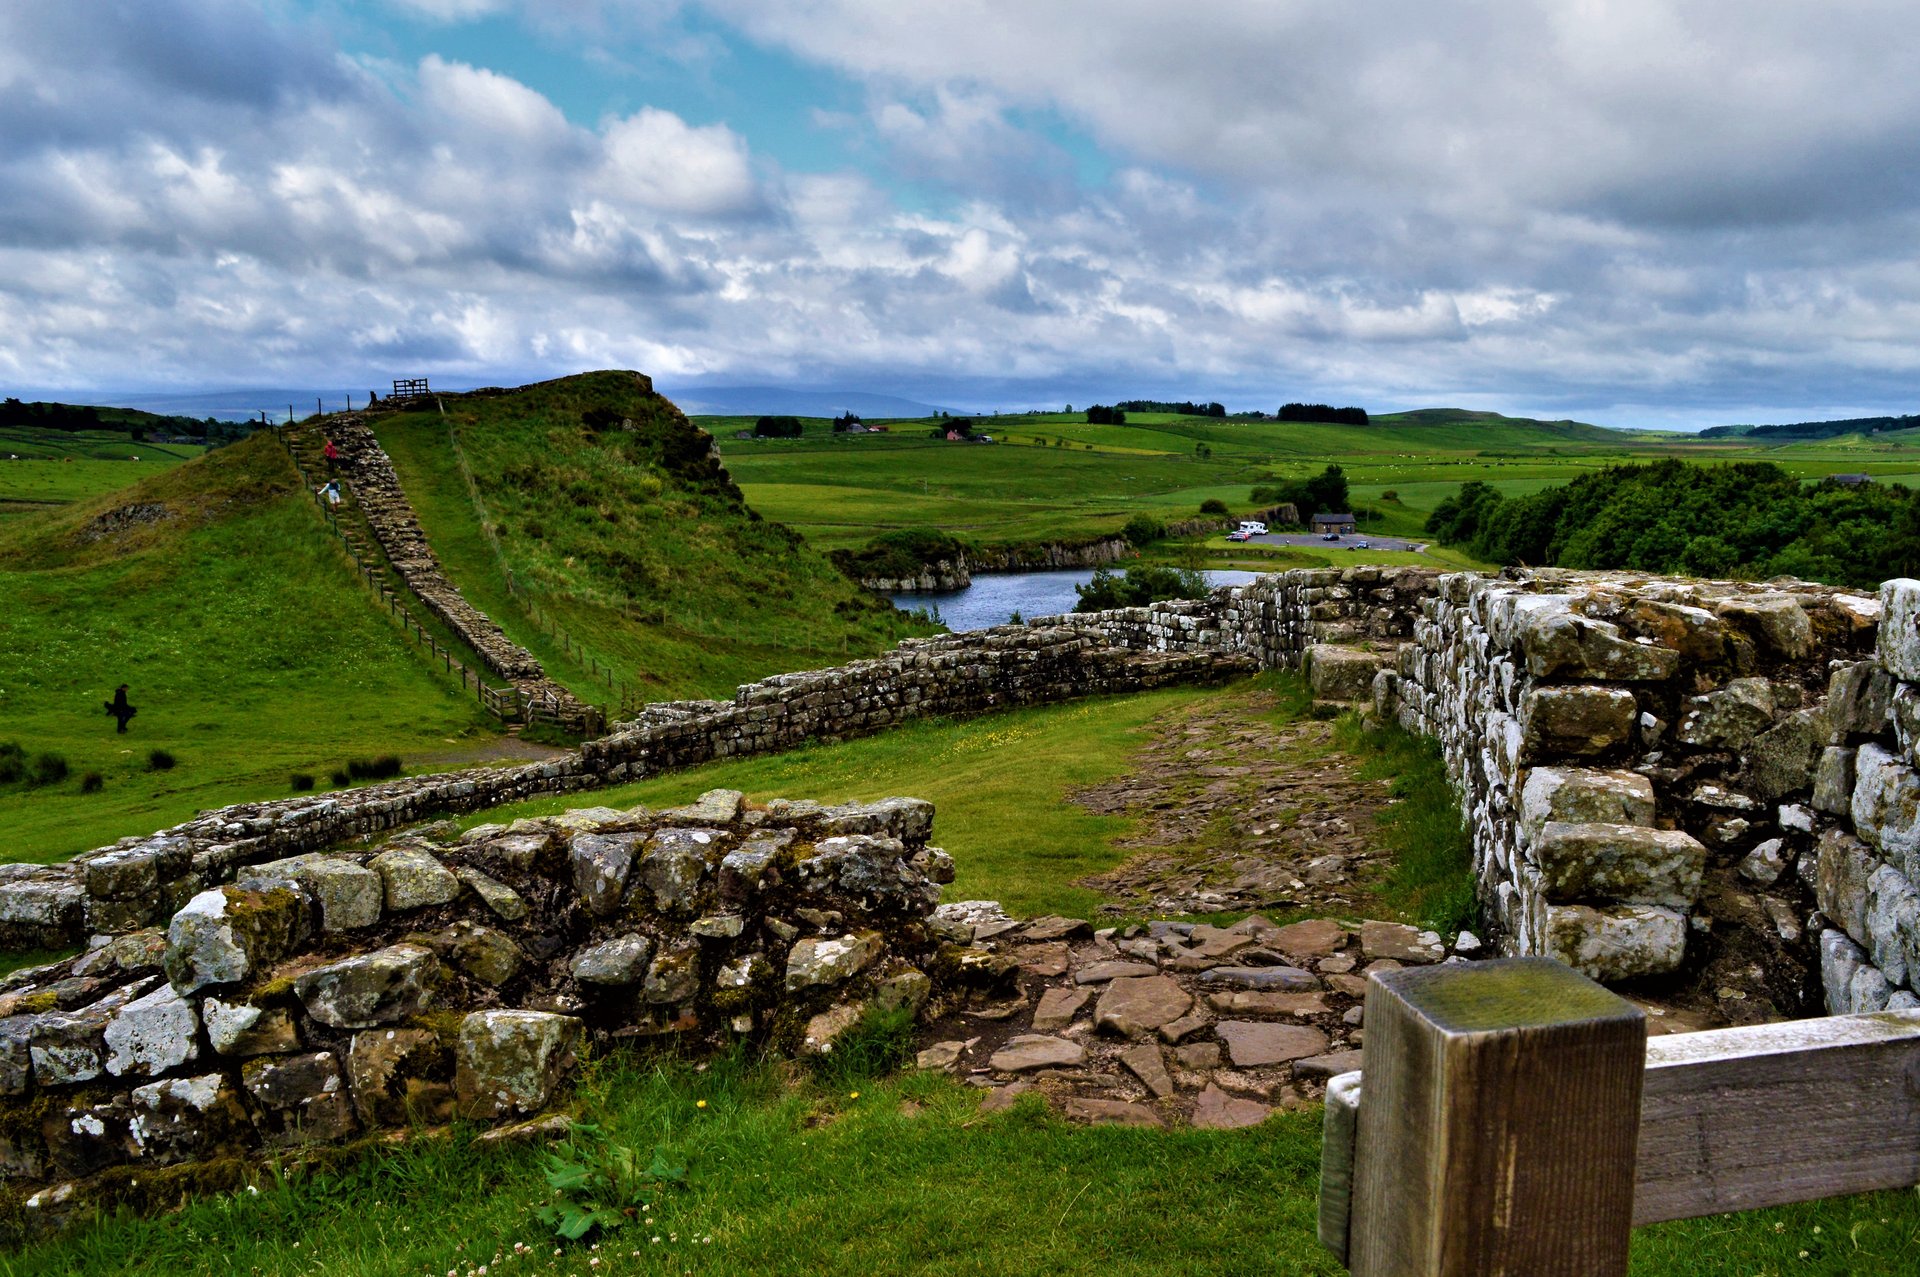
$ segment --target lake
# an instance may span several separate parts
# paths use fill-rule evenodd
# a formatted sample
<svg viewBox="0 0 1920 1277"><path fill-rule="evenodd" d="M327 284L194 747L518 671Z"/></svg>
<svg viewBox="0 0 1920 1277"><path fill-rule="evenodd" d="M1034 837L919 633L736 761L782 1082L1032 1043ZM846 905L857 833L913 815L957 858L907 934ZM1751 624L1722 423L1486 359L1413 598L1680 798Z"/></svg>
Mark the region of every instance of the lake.
<svg viewBox="0 0 1920 1277"><path fill-rule="evenodd" d="M942 622L955 632L978 630L1008 623L1016 610L1024 619L1070 612L1077 601L1075 586L1089 583L1095 571L1091 568L980 575L964 590L935 593L900 593L889 596L895 605L904 610L935 610ZM1260 574L1238 570L1206 570L1201 573L1210 586L1248 584Z"/></svg>

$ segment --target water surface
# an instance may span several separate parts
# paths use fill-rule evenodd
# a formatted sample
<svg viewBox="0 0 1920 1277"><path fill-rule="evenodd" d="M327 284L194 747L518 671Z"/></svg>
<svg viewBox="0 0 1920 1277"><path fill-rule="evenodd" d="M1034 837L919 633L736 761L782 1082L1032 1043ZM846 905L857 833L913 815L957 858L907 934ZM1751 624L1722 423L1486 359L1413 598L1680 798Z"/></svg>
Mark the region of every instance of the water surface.
<svg viewBox="0 0 1920 1277"><path fill-rule="evenodd" d="M889 595L895 605L907 611L926 610L937 612L938 618L954 632L978 630L1008 623L1015 612L1026 618L1070 612L1079 598L1074 587L1091 581L1095 568L976 575L971 585L961 590L936 593L901 593ZM1201 573L1210 586L1239 585L1251 582L1259 574L1241 570L1205 570Z"/></svg>

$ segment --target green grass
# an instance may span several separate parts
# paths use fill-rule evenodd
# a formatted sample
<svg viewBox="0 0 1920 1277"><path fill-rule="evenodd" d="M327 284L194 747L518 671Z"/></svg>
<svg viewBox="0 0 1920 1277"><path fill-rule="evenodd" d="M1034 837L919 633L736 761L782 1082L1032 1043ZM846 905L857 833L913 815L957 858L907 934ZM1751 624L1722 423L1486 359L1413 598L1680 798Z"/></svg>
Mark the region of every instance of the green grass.
<svg viewBox="0 0 1920 1277"><path fill-rule="evenodd" d="M398 752L405 759L495 739L475 703L413 650L357 584L275 441L262 435L117 492L0 525L0 653L0 739L66 756L73 774L57 786L0 793L0 860L50 860L127 835L145 833L229 802L287 796L290 773L326 775L349 758ZM97 514L129 503L165 503L174 517L90 542L82 532ZM124 680L139 712L126 736L117 736L101 705ZM177 767L154 772L146 762L156 747L176 755ZM82 795L79 780L89 770L104 774L102 792Z"/></svg>
<svg viewBox="0 0 1920 1277"><path fill-rule="evenodd" d="M1357 715L1348 714L1335 723L1335 745L1363 759L1358 775L1363 779L1391 778L1390 797L1395 801L1378 815L1378 824L1393 865L1376 889L1379 899L1404 918L1437 931L1450 940L1457 931L1477 927L1478 915L1472 866L1472 847L1437 742L1415 736L1394 725L1365 726Z"/></svg>
<svg viewBox="0 0 1920 1277"><path fill-rule="evenodd" d="M0 518L27 512L19 506L64 504L98 496L162 473L202 453L198 445L131 443L126 431L100 430L71 432L16 426L0 428Z"/></svg>
<svg viewBox="0 0 1920 1277"><path fill-rule="evenodd" d="M703 1070L670 1061L612 1057L589 1066L578 1104L609 1146L686 1169L628 1223L579 1244L559 1246L535 1212L550 1199L541 1149L479 1146L466 1131L351 1156L333 1168L280 1177L264 1165L250 1168L254 1188L193 1202L174 1215L143 1219L123 1215L0 1257L3 1277L350 1273L360 1277L493 1274L821 1274L853 1272L985 1277L1008 1273L1156 1277L1163 1273L1329 1275L1342 1271L1314 1239L1321 1117L1316 1109L1276 1115L1258 1127L1228 1132L1068 1126L1029 1097L1003 1115L979 1115L976 1091L941 1076L910 1074L852 1085L805 1081L782 1067L723 1060ZM1920 1237L1920 1198L1904 1191L1658 1226L1636 1233L1631 1271L1638 1277L1758 1277L1763 1274L1894 1274L1908 1271Z"/></svg>
<svg viewBox="0 0 1920 1277"><path fill-rule="evenodd" d="M1509 494L1527 494L1606 466L1671 455L1704 462L1769 458L1807 479L1858 469L1890 482L1920 482L1920 432L1783 445L1611 431L1578 423L1538 422L1456 410L1426 410L1380 417L1368 426L1230 421L1142 413L1123 426L1088 425L1080 414L1038 414L975 419L1000 442L990 446L932 441L928 422L894 422L888 435L833 436L825 419L805 419L801 440L735 441L732 433L752 419L700 418L718 438L726 462L754 508L797 529L822 549L859 548L881 532L932 527L986 544L1066 540L1116 533L1129 516L1145 510L1166 519L1196 514L1201 500L1218 497L1236 511L1251 511L1250 487L1279 478L1300 478L1334 461L1346 470L1355 503L1381 512L1361 533L1419 537L1431 510L1467 480L1482 480ZM1431 552L1421 561L1452 568L1481 565Z"/></svg>
<svg viewBox="0 0 1920 1277"><path fill-rule="evenodd" d="M1024 709L967 720L925 720L860 740L808 747L776 756L724 761L594 793L591 802L619 807L640 804L657 808L681 804L712 788L735 788L754 799L805 796L828 802L862 801L897 795L928 799L936 805L935 839L956 858L957 880L944 890L948 899L994 898L1016 913L1089 916L1101 898L1073 880L1113 867L1125 857L1110 841L1128 827L1125 818L1098 815L1062 799L1067 792L1118 776L1148 740L1147 727L1162 715L1221 693L1210 689L1187 688ZM466 825L554 813L584 804L581 795L532 800L466 817Z"/></svg>
<svg viewBox="0 0 1920 1277"><path fill-rule="evenodd" d="M615 680L646 699L729 694L736 685L779 672L835 664L882 651L902 637L928 630L861 590L785 530L751 514L707 456L707 444L664 399L643 393L630 373L594 373L529 387L503 395L447 397L447 416L423 411L376 419L376 430L451 580L557 677L590 701L608 699L594 669L613 669ZM582 413L605 408L634 425L588 429ZM571 638L563 645L541 623L542 616Z"/></svg>

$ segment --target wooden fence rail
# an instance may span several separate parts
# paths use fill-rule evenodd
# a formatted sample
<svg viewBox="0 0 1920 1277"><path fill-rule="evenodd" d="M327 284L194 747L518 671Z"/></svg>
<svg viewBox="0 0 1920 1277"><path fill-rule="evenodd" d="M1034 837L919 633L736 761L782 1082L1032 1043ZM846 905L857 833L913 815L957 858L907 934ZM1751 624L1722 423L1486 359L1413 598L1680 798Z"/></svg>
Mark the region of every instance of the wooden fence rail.
<svg viewBox="0 0 1920 1277"><path fill-rule="evenodd" d="M1510 960L1382 972L1371 977L1366 1000L1365 1071L1336 1077L1328 1088L1322 1163L1319 1239L1359 1277L1431 1277L1476 1274L1605 1277L1626 1273L1630 1231L1636 1225L1920 1184L1920 1011L1887 1012L1648 1038L1639 1008L1551 959Z"/></svg>
<svg viewBox="0 0 1920 1277"><path fill-rule="evenodd" d="M363 559L340 524L337 512L313 485L313 479L285 431L275 429L274 434L288 454L300 479L346 556L353 563L363 583L389 608L390 616L399 623L406 636L422 644L435 659L441 659L446 672L459 674L463 687L472 690L483 709L504 723L528 721L518 689L499 690L486 685L479 672L470 668L445 646L404 606L378 566Z"/></svg>

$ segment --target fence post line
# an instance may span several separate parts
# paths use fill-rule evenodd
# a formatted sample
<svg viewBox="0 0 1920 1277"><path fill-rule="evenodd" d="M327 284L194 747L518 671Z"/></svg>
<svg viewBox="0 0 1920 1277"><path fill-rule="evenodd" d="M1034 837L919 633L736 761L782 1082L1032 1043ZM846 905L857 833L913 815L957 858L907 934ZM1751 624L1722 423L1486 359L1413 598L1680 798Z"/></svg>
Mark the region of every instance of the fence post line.
<svg viewBox="0 0 1920 1277"><path fill-rule="evenodd" d="M1497 1273L1543 1277L1622 1277L1627 1272L1647 1029L1639 1008L1550 958L1519 958L1463 965L1422 967L1375 973L1368 982L1365 1063L1354 1150L1347 1258L1355 1277L1453 1277Z"/></svg>

